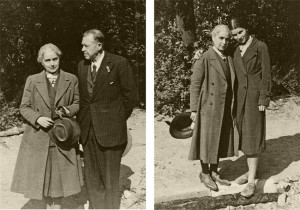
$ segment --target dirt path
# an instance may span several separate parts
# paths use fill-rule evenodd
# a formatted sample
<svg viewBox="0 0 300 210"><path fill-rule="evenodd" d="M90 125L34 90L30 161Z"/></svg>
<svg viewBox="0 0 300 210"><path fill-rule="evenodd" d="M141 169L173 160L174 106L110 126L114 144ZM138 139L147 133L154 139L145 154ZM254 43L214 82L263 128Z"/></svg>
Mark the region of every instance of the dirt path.
<svg viewBox="0 0 300 210"><path fill-rule="evenodd" d="M146 197L146 178L145 161L146 155L145 124L146 120L145 111L143 110L135 109L128 121L128 127L131 133L133 141L132 147L128 154L122 159L120 182L121 194L122 195L121 202L121 208L138 209L146 207L145 201ZM35 200L30 200L23 197L23 195L10 192L10 187L12 179L14 167L21 140L22 134L21 135L2 138L0 136L0 167L1 165L0 174L1 187L0 196L0 209L41 209L44 207L42 202ZM63 208L75 209L86 202L87 198L85 188L80 194L68 197L63 204Z"/></svg>
<svg viewBox="0 0 300 210"><path fill-rule="evenodd" d="M258 170L258 177L261 179L267 179L274 176L278 179L293 178L299 181L300 175L300 97L293 97L273 102L267 112L267 150L262 154ZM163 198L176 197L176 194L187 194L198 191L204 187L200 182L198 176L201 169L198 161L191 161L187 160L191 139L175 139L171 137L168 131L169 127L164 121L170 119L159 116L155 122L155 202L161 202ZM220 171L228 180L232 181L239 176L247 171L246 160L242 153L239 157L222 159L220 162ZM300 208L300 190L296 192L298 199L298 203L294 204ZM229 192L232 187L223 189L223 193Z"/></svg>

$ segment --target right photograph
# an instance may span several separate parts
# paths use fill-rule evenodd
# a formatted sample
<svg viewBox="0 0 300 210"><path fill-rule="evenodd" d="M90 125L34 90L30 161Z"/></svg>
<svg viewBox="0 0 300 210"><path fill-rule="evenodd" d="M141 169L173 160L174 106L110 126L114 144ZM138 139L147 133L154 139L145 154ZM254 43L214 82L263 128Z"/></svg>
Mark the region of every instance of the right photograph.
<svg viewBox="0 0 300 210"><path fill-rule="evenodd" d="M288 1L282 0L273 1L263 0L246 1L242 0L219 0L215 1L199 0L155 0L155 51L154 78L155 98L154 102L155 116L155 152L154 156L155 182L154 195L155 209L261 209L300 208L300 141L300 23L300 2L293 0Z"/></svg>

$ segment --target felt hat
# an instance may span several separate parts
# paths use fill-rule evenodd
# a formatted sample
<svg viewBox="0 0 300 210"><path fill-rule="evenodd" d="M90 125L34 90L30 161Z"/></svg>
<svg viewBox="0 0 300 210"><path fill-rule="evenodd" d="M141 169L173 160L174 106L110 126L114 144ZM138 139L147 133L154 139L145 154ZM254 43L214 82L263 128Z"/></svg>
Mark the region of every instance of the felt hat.
<svg viewBox="0 0 300 210"><path fill-rule="evenodd" d="M80 128L78 123L75 118L65 117L61 117L63 118L58 118L54 120L54 124L49 133L50 138L56 143L59 148L63 149L68 149L72 147L72 145L79 141L80 137Z"/></svg>
<svg viewBox="0 0 300 210"><path fill-rule="evenodd" d="M192 120L190 119L191 113L192 112L185 112L176 116L169 125L170 125L169 131L172 137L179 139L186 139L192 137L193 133L193 129L191 128Z"/></svg>

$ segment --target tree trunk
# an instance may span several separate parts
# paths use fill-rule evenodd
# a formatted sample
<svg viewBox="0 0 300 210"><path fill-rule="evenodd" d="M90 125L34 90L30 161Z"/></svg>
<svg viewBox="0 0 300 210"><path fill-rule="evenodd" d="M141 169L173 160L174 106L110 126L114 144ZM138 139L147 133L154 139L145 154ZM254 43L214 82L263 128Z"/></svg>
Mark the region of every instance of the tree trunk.
<svg viewBox="0 0 300 210"><path fill-rule="evenodd" d="M216 209L225 208L228 206L238 206L243 205L243 206L252 204L272 202L277 201L278 197L281 193L268 193L264 194L256 194L252 197L249 199L245 198L239 194L234 194L224 195L217 197L209 197L209 196L194 198L178 200L170 201L162 203L155 204L155 209Z"/></svg>
<svg viewBox="0 0 300 210"><path fill-rule="evenodd" d="M193 51L193 43L195 42L196 38L195 18L194 13L193 0L176 0L175 3L176 15L176 19L177 25L182 34L182 40L185 46L190 53Z"/></svg>

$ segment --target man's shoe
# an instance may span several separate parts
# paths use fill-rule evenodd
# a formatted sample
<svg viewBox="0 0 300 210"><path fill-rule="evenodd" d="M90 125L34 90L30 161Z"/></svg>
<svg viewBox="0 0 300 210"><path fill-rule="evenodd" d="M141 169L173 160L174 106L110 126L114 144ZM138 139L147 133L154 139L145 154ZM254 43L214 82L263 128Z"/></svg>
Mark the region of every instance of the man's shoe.
<svg viewBox="0 0 300 210"><path fill-rule="evenodd" d="M213 171L211 176L213 180L221 185L228 186L232 185L231 184L228 180L224 179L221 179L219 174Z"/></svg>
<svg viewBox="0 0 300 210"><path fill-rule="evenodd" d="M253 196L255 192L256 187L255 184L256 183L248 183L245 188L241 191L241 195L246 198L249 198Z"/></svg>
<svg viewBox="0 0 300 210"><path fill-rule="evenodd" d="M248 172L246 172L246 173L242 175L236 179L235 180L236 183L240 185L246 184L248 181Z"/></svg>
<svg viewBox="0 0 300 210"><path fill-rule="evenodd" d="M200 181L209 189L214 191L218 191L218 188L215 182L214 182L209 174L205 174L201 172L199 176L200 177Z"/></svg>

